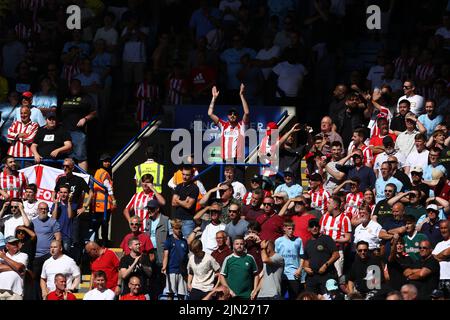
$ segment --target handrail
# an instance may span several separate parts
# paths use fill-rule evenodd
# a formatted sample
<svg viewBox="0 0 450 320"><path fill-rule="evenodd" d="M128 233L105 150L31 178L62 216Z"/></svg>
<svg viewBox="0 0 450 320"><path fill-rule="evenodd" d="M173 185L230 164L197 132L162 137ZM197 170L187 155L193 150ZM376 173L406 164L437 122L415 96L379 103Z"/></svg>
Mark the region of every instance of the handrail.
<svg viewBox="0 0 450 320"><path fill-rule="evenodd" d="M238 166L238 165L245 166L254 166L263 167L270 166L270 164L266 164L258 163L254 164L244 163L232 163L232 164L224 162L225 163L219 163L215 162L211 164L208 167L202 171L192 179L196 180L200 177L205 174L212 169L217 166L221 167L219 168L221 169L225 166L229 165ZM219 181L222 182L223 180L223 171L224 170L220 170L220 176Z"/></svg>
<svg viewBox="0 0 450 320"><path fill-rule="evenodd" d="M107 215L108 191L105 185L104 185L83 169L76 164L75 163L75 167L82 173L87 174L89 177L89 185L92 189L93 187L94 182L95 183L100 186L103 190L104 196L104 218L106 221ZM14 159L22 162L22 167L21 165L22 169L24 167L24 163L27 161L33 162L35 158L26 158L18 157ZM65 160L49 159L42 159L41 162L48 163L63 163L64 161ZM0 168L3 168L3 164Z"/></svg>
<svg viewBox="0 0 450 320"><path fill-rule="evenodd" d="M140 130L138 134L131 139L126 145L126 146L119 151L113 158L111 164L113 173L125 162L128 157L127 155L131 152L135 150L140 146L142 138L147 137L153 133L157 129L161 123L161 120L153 120L148 123L145 127Z"/></svg>

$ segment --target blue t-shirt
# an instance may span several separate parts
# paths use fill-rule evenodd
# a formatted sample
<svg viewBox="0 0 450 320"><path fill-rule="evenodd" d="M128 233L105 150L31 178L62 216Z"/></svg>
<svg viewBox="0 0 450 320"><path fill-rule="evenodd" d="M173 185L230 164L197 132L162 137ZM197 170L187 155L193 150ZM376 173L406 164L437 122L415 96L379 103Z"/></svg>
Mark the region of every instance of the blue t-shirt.
<svg viewBox="0 0 450 320"><path fill-rule="evenodd" d="M284 270L284 276L289 280L295 280L294 273L299 268L301 256L303 255L303 247L301 238L296 238L292 240L284 236L275 239L275 252L284 258L285 263Z"/></svg>
<svg viewBox="0 0 450 320"><path fill-rule="evenodd" d="M432 173L433 169L441 171L444 175L448 175L447 174L446 168L442 165L437 165L436 167L432 167L434 166L430 164L426 166L423 171L423 180L433 180L432 175Z"/></svg>
<svg viewBox="0 0 450 320"><path fill-rule="evenodd" d="M68 216L67 207L68 206L62 203L58 203L58 217L57 222L59 223L62 236L63 239L71 239L72 235L72 227L73 221ZM74 213L77 209L77 204L73 202L72 207ZM51 212L53 212L54 206L54 204L51 208Z"/></svg>
<svg viewBox="0 0 450 320"><path fill-rule="evenodd" d="M175 239L173 235L170 235L164 243L164 250L169 250L169 259L167 268L166 272L170 274L171 273L181 273L180 265L187 265L188 259L188 253L189 251L187 242L184 238L180 239Z"/></svg>
<svg viewBox="0 0 450 320"><path fill-rule="evenodd" d="M70 49L70 48L75 47L82 49L81 50L80 58L84 58L89 56L90 51L90 47L88 43L83 42L77 43L70 41L72 42L66 42L64 45L63 49L63 53L68 53Z"/></svg>
<svg viewBox="0 0 450 320"><path fill-rule="evenodd" d="M56 108L57 106L57 98L56 93L43 94L42 92L37 92L33 97L32 106L42 109L47 109Z"/></svg>
<svg viewBox="0 0 450 320"><path fill-rule="evenodd" d="M105 52L101 54L97 54L92 61L92 66L93 72L97 74L101 77L104 71L112 65L112 55L109 53ZM112 80L111 76L109 76L103 81L105 81L104 85L111 86L112 82Z"/></svg>
<svg viewBox="0 0 450 320"><path fill-rule="evenodd" d="M236 49L234 48L228 48L220 55L220 59L227 65L227 88L230 90L235 90L239 89L240 85L240 81L237 77L237 74L242 67L242 65L240 61L241 57L245 54L250 54L250 59L254 59L257 53L253 49L247 48Z"/></svg>
<svg viewBox="0 0 450 320"><path fill-rule="evenodd" d="M50 245L51 241L55 239L54 233L61 231L59 223L55 219L51 218L46 219L45 221L41 221L38 217L32 220L32 221L37 238L36 249L35 257L39 257L44 255L50 252Z"/></svg>
<svg viewBox="0 0 450 320"><path fill-rule="evenodd" d="M427 138L431 138L429 137L433 134L434 130L438 124L439 124L443 121L443 117L441 115L437 115L433 120L430 119L427 114L423 114L418 117L418 120L423 124L427 131Z"/></svg>
<svg viewBox="0 0 450 320"><path fill-rule="evenodd" d="M303 190L302 186L301 186L298 184L294 184L289 187L286 183L284 183L276 188L275 193L284 192L286 192L288 195L289 199L291 199L299 196L302 194Z"/></svg>
<svg viewBox="0 0 450 320"><path fill-rule="evenodd" d="M376 203L386 198L384 192L385 188L388 183L392 183L396 185L397 189L397 193L401 191L403 187L403 184L397 179L393 177L391 177L386 181L380 176L376 181L375 185L376 191Z"/></svg>
<svg viewBox="0 0 450 320"><path fill-rule="evenodd" d="M195 32L197 39L201 37L206 36L209 31L215 29L215 27L202 9L200 8L192 13L189 25L191 29L195 29ZM216 19L221 19L221 11L216 8L209 8L208 15L213 17Z"/></svg>

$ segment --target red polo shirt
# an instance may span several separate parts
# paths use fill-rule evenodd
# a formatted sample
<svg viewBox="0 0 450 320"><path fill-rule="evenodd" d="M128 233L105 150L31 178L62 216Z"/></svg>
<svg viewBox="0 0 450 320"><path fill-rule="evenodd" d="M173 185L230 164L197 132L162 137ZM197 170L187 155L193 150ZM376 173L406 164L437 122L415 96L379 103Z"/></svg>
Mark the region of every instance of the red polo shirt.
<svg viewBox="0 0 450 320"><path fill-rule="evenodd" d="M140 252L148 254L154 247L149 236L141 232L140 231L138 235L137 236L141 244L140 248ZM129 250L128 243L129 239L135 236L133 233L128 233L123 239L120 246L124 251L124 255L128 255L130 252L130 248Z"/></svg>
<svg viewBox="0 0 450 320"><path fill-rule="evenodd" d="M115 253L111 250L106 248L105 249L104 253L99 257L92 261L91 262L91 272L94 273L97 271L102 270L106 273L107 279L106 287L114 291L117 285L118 281L119 260Z"/></svg>
<svg viewBox="0 0 450 320"><path fill-rule="evenodd" d="M73 300L77 300L77 299L73 293L67 292L67 294L66 299L64 299L64 295L62 292L59 296L56 292L56 290L51 292L47 295L47 300Z"/></svg>
<svg viewBox="0 0 450 320"><path fill-rule="evenodd" d="M143 294L135 296L131 295L131 293L128 293L128 294L121 296L119 300L147 300L145 296Z"/></svg>
<svg viewBox="0 0 450 320"><path fill-rule="evenodd" d="M313 219L316 217L313 215L308 213L306 214L301 216L297 215L293 215L291 218L295 225L294 230L294 236L301 238L303 246L305 246L308 241L312 236L310 232L308 230L308 224L309 220Z"/></svg>
<svg viewBox="0 0 450 320"><path fill-rule="evenodd" d="M283 236L283 229L284 219L277 214L275 213L268 218L266 214L261 215L256 218L256 220L261 226L261 232L259 236L261 240L269 240L274 241L279 237Z"/></svg>

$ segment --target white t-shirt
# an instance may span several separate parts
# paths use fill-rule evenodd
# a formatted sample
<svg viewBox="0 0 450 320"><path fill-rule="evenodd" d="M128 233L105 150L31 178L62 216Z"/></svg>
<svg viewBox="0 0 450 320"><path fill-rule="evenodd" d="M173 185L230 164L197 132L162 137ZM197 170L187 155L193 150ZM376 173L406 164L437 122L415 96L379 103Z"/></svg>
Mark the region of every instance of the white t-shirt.
<svg viewBox="0 0 450 320"><path fill-rule="evenodd" d="M31 203L27 200L23 202L24 210L30 220L31 220L37 217L38 215L38 207L39 201L34 201L36 202Z"/></svg>
<svg viewBox="0 0 450 320"><path fill-rule="evenodd" d="M146 62L146 50L144 42L138 40L136 36L132 36L132 39L125 42L123 50L123 61L128 62L139 63ZM148 34L148 28L139 28L142 33ZM126 35L128 31L127 27L125 27L122 33L122 36Z"/></svg>
<svg viewBox="0 0 450 320"><path fill-rule="evenodd" d="M406 160L405 166L409 166L411 170L413 165L414 166L421 166L423 170L428 164L428 157L429 151L425 149L420 153L418 153L417 150L412 151Z"/></svg>
<svg viewBox="0 0 450 320"><path fill-rule="evenodd" d="M268 50L264 49L264 48L259 51L256 56L256 59L264 61L265 60L269 60L276 57L279 57L280 53L280 49L278 46L274 45L269 49ZM262 68L261 70L265 79L267 80L272 70L272 68L268 67L270 68Z"/></svg>
<svg viewBox="0 0 450 320"><path fill-rule="evenodd" d="M68 256L64 254L57 259L51 257L44 262L42 269L41 278L46 279L47 284L47 288L51 291L55 290L54 278L57 273L62 273L66 275L67 283L67 288L72 288L72 283L74 278L80 275L80 270L73 259Z"/></svg>
<svg viewBox="0 0 450 320"><path fill-rule="evenodd" d="M241 2L237 0L222 0L219 5L219 9L220 11L225 12L225 9L228 8L232 11L236 13L238 12L241 5ZM234 21L237 19L231 14L225 14L223 18L224 21Z"/></svg>
<svg viewBox="0 0 450 320"><path fill-rule="evenodd" d="M214 225L210 222L205 228L202 233L201 237L201 241L203 246L203 251L209 254L211 254L217 247L216 236L216 232L225 230L226 225L223 223L217 224L219 225Z"/></svg>
<svg viewBox="0 0 450 320"><path fill-rule="evenodd" d="M102 27L97 30L94 38L94 42L99 39L101 39L105 40L107 46L108 45L115 45L117 44L118 32L113 28L106 30L105 27Z"/></svg>
<svg viewBox="0 0 450 320"><path fill-rule="evenodd" d="M0 289L10 290L16 294L21 295L23 294L23 279L17 272L13 271L6 271L0 273ZM28 256L26 253L18 252L12 257L7 251L6 256L11 259L26 266L28 263ZM0 263L3 263L3 259L0 259Z"/></svg>
<svg viewBox="0 0 450 320"><path fill-rule="evenodd" d="M417 116L418 116L423 113L424 107L424 98L421 96L416 94L416 95L409 97L409 98L405 95L399 98L397 105L397 112L399 112L399 102L405 99L409 101L411 105L410 106L410 110Z"/></svg>
<svg viewBox="0 0 450 320"><path fill-rule="evenodd" d="M450 261L441 261L440 263L439 261L440 267L440 280L450 280ZM450 239L448 240L439 242L435 247L432 253L434 255L436 255L440 253L444 250L450 247Z"/></svg>
<svg viewBox="0 0 450 320"><path fill-rule="evenodd" d="M273 72L278 75L278 79L277 83L279 88L285 93L287 97L296 97L300 86L303 81L304 76L307 75L307 71L302 64L291 64L286 61L277 64L273 69ZM279 93L277 91L277 97L280 97Z"/></svg>
<svg viewBox="0 0 450 320"><path fill-rule="evenodd" d="M372 220L371 219L366 227L364 227L362 223L356 227L354 237L354 242L355 244L360 241L365 241L369 243L369 250L372 250L378 248L380 244L381 240L379 237L379 234L382 229L382 226L376 222Z"/></svg>
<svg viewBox="0 0 450 320"><path fill-rule="evenodd" d="M115 296L115 293L110 289L106 289L106 290L102 292L96 288L94 289L89 291L84 295L83 300L114 300Z"/></svg>
<svg viewBox="0 0 450 320"><path fill-rule="evenodd" d="M25 225L23 220L22 215L19 214L19 216L17 218L12 215L9 215L6 219L4 223L4 237L6 238L10 236L15 236L15 231L17 226Z"/></svg>
<svg viewBox="0 0 450 320"><path fill-rule="evenodd" d="M382 83L382 78L384 75L384 67L379 65L374 65L376 66L372 66L369 71L367 76L367 80L371 81L372 90L376 87L380 88Z"/></svg>
<svg viewBox="0 0 450 320"><path fill-rule="evenodd" d="M214 281L215 273L220 270L220 266L216 260L209 254L207 252L201 259L196 257L193 255L190 256L187 267L188 273L193 275L192 287L198 290L205 292L211 291L214 286Z"/></svg>

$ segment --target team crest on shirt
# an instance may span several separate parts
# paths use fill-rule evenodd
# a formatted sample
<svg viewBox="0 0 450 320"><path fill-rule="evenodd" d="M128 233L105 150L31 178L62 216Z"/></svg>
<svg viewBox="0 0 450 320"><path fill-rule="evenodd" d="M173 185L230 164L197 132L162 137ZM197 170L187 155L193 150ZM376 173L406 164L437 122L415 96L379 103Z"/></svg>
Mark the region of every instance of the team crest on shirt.
<svg viewBox="0 0 450 320"><path fill-rule="evenodd" d="M248 261L247 263L246 261L245 264L248 268L249 264Z"/></svg>
<svg viewBox="0 0 450 320"><path fill-rule="evenodd" d="M417 242L415 242L415 246L418 246L420 244Z"/></svg>
<svg viewBox="0 0 450 320"><path fill-rule="evenodd" d="M321 245L318 245L317 248L318 251L323 251L324 249L325 248Z"/></svg>
<svg viewBox="0 0 450 320"><path fill-rule="evenodd" d="M183 243L181 243L181 247L184 248L185 246L185 244Z"/></svg>

